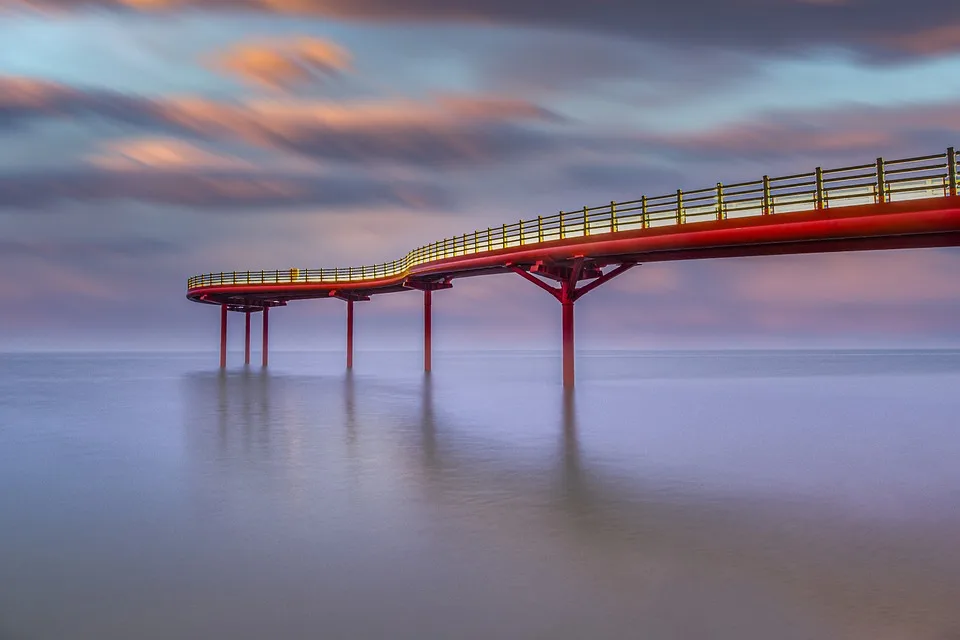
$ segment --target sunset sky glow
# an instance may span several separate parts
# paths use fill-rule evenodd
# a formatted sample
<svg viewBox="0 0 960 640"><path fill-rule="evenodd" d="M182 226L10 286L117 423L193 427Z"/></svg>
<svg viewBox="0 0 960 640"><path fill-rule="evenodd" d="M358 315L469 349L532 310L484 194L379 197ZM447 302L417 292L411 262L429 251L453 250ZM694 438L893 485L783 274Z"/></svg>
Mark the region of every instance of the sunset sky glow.
<svg viewBox="0 0 960 640"><path fill-rule="evenodd" d="M72 348L216 348L217 310L184 300L186 277L210 271L347 266L387 261L442 237L565 209L781 174L941 151L960 144L960 8L956 0L713 0L573 2L540 3L527 0L29 0L0 2L0 349ZM960 345L960 250L940 249L656 264L636 269L578 303L578 343L582 348L831 345ZM436 348L556 348L560 316L555 301L514 275L467 279L434 297ZM419 348L419 295L386 295L357 306L357 348ZM333 300L294 303L271 316L276 348L341 348L344 304Z"/></svg>

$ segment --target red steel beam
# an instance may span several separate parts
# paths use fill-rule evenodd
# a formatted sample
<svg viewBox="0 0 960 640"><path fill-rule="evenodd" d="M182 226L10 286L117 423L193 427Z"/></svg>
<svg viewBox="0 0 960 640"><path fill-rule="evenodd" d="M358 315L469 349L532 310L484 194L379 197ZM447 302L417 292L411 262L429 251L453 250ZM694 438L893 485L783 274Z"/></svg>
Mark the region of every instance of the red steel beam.
<svg viewBox="0 0 960 640"><path fill-rule="evenodd" d="M539 278L531 274L527 271L516 266L510 265L508 269L521 276L537 286L541 288L559 300L561 300L561 293L559 288L551 286Z"/></svg>
<svg viewBox="0 0 960 640"><path fill-rule="evenodd" d="M424 297L424 372L430 372L432 367L432 292L429 288L423 291Z"/></svg>
<svg viewBox="0 0 960 640"><path fill-rule="evenodd" d="M624 263L617 266L617 267L589 283L579 288L574 291L574 300L578 299L596 288L618 276L635 266L635 263Z"/></svg>
<svg viewBox="0 0 960 640"><path fill-rule="evenodd" d="M354 300L348 298L347 303L347 311L346 320L347 324L346 329L346 366L347 370L352 370L353 366L353 339L354 317Z"/></svg>
<svg viewBox="0 0 960 640"><path fill-rule="evenodd" d="M245 338L244 361L245 366L250 364L251 328L251 311L245 311Z"/></svg>
<svg viewBox="0 0 960 640"><path fill-rule="evenodd" d="M574 302L571 298L562 302L562 370L563 386L566 388L572 388L575 384L575 361L574 338Z"/></svg>
<svg viewBox="0 0 960 640"><path fill-rule="evenodd" d="M478 272L502 272L517 264L531 264L539 260L566 261L580 255L608 264L627 261L644 262L725 257L960 245L960 196L933 199L846 207L813 211L738 218L592 235L448 258L416 267L411 272L419 276L446 277L471 275ZM403 290L403 282L408 275L358 283L305 283L257 285L246 284L200 287L187 293L190 299L217 304L229 296L244 295L264 298L304 299L327 296L332 289L343 291L358 289L371 293Z"/></svg>
<svg viewBox="0 0 960 640"><path fill-rule="evenodd" d="M510 269L549 293L559 300L562 306L562 378L565 389L575 387L575 333L574 324L575 314L574 303L582 296L633 267L635 263L625 263L604 274L578 289L576 285L583 271L584 261L582 257L578 257L573 260L567 279L561 281L559 287L554 287L521 268L511 265Z"/></svg>
<svg viewBox="0 0 960 640"><path fill-rule="evenodd" d="M268 367L268 357L269 349L268 351L269 329L269 307L265 306L263 309L262 322L262 367Z"/></svg>
<svg viewBox="0 0 960 640"><path fill-rule="evenodd" d="M226 305L221 305L220 324L220 354L219 365L222 370L226 367L227 333L227 315L228 309Z"/></svg>

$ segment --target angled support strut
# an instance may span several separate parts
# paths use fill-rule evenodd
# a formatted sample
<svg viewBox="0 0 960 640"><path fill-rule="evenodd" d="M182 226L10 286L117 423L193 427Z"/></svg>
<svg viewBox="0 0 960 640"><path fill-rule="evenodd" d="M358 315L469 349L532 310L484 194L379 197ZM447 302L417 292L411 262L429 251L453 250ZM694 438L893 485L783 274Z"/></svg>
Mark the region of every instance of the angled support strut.
<svg viewBox="0 0 960 640"><path fill-rule="evenodd" d="M574 304L579 298L632 268L637 263L622 263L607 273L603 273L596 267L585 269L584 258L578 256L569 265L553 266L537 265L537 273L559 281L559 287L552 286L526 269L513 265L508 265L511 270L554 296L562 304L563 387L572 388L575 383L574 316ZM594 279L578 289L576 284L582 279Z"/></svg>

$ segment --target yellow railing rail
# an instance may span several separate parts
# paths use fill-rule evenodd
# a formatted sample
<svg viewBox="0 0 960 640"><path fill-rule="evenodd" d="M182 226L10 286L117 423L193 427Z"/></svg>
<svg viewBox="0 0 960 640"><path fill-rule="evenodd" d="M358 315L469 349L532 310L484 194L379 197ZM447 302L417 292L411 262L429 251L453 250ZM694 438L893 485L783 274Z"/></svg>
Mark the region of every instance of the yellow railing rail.
<svg viewBox="0 0 960 640"><path fill-rule="evenodd" d="M188 290L211 286L243 284L334 283L373 280L402 276L413 267L442 259L570 238L697 222L916 199L957 195L958 157L952 146L945 153L894 160L878 159L873 163L836 169L817 168L814 172L732 184L718 184L714 187L634 200L543 216L448 238L415 249L399 260L375 265L344 268L271 270L210 273L188 278Z"/></svg>

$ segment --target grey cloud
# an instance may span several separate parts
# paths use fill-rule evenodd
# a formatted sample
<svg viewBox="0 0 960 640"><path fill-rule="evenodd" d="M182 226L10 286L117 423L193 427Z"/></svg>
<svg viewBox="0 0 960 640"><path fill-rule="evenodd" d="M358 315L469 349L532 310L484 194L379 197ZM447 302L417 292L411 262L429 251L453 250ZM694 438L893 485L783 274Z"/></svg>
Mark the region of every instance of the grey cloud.
<svg viewBox="0 0 960 640"><path fill-rule="evenodd" d="M729 51L712 51L706 56L702 50L645 43L601 34L537 31L520 38L510 38L501 46L480 56L480 67L487 83L494 87L527 93L541 90L573 93L587 99L601 86L606 100L620 96L626 101L648 107L686 98L693 94L700 94L719 86L727 87L755 72L758 62L757 57Z"/></svg>
<svg viewBox="0 0 960 640"><path fill-rule="evenodd" d="M612 197L621 196L633 199L644 193L654 194L667 193L681 185L688 178L680 171L664 167L652 166L626 161L617 163L599 163L595 162L570 164L563 169L562 173L564 181L584 189L602 189L608 191Z"/></svg>
<svg viewBox="0 0 960 640"><path fill-rule="evenodd" d="M439 188L419 182L379 180L362 177L300 177L260 175L253 176L247 173L144 171L116 171L93 169L0 175L0 208L18 210L42 209L58 203L74 201L98 202L132 200L212 210L255 210L274 207L306 205L315 206L366 206L389 205L434 207L448 204L448 197Z"/></svg>
<svg viewBox="0 0 960 640"><path fill-rule="evenodd" d="M923 154L940 152L948 146L960 144L960 102L945 102L937 104L903 104L893 107L877 107L853 104L823 109L772 112L753 117L750 121L737 122L705 130L670 134L640 133L634 141L646 149L681 161L694 160L709 162L740 160L771 162L809 158L823 161L891 154Z"/></svg>
<svg viewBox="0 0 960 640"><path fill-rule="evenodd" d="M272 133L267 136L273 146L308 157L343 162L363 163L368 162L394 162L432 168L448 168L481 165L493 165L504 160L548 152L561 146L562 142L556 137L507 123L485 123L481 124L466 124L451 131L429 127L398 127L388 130L378 128L345 130L329 129L319 126L280 133Z"/></svg>
<svg viewBox="0 0 960 640"><path fill-rule="evenodd" d="M717 0L607 0L592 3L573 0L560 0L547 4L532 0L412 0L401 3L390 0L172 0L144 3L134 0L27 0L30 5L60 9L107 8L129 10L168 11L195 8L220 11L254 11L362 21L487 24L508 24L617 33L628 37L677 44L687 47L704 45L751 51L798 51L820 46L848 48L876 56L928 55L960 50L960 5L953 0L918 0L910 3L899 0L728 0L724 2Z"/></svg>
<svg viewBox="0 0 960 640"><path fill-rule="evenodd" d="M555 137L530 125L556 123L560 119L548 110L526 101L473 96L439 98L423 102L385 101L371 103L287 102L259 103L221 102L202 100L155 100L98 89L80 89L47 82L0 76L0 128L26 125L43 119L88 117L154 131L270 147L312 158L351 163L395 162L424 167L481 165L555 148Z"/></svg>
<svg viewBox="0 0 960 640"><path fill-rule="evenodd" d="M111 240L41 241L35 240L0 240L0 254L7 258L21 258L26 257L61 260L66 261L85 260L93 257L140 258L180 253L181 248L174 244L157 238L131 238Z"/></svg>

